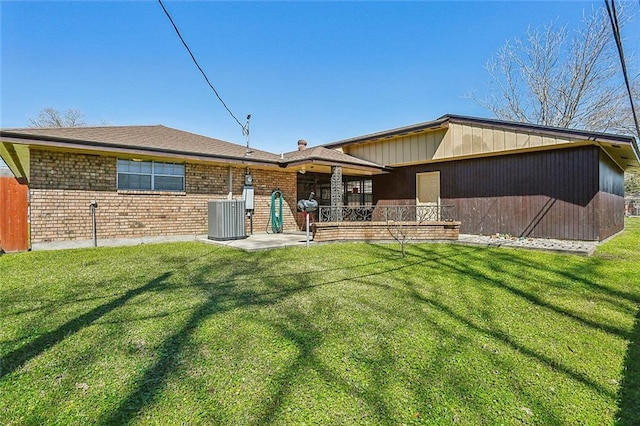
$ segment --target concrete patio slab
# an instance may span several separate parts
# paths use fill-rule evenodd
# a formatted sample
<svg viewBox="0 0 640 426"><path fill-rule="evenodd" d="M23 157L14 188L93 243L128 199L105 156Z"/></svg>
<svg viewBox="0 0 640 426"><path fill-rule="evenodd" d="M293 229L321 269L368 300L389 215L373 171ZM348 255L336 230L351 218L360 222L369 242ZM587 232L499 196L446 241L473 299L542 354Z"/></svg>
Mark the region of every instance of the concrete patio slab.
<svg viewBox="0 0 640 426"><path fill-rule="evenodd" d="M297 246L306 246L306 233L302 232L290 232L279 234L255 233L244 239L230 240L212 240L205 236L197 239L205 243L222 245L247 251L254 251ZM309 244L314 244L312 239Z"/></svg>
<svg viewBox="0 0 640 426"><path fill-rule="evenodd" d="M208 239L207 235L191 235L106 239L98 239L98 247L129 246L133 245L188 241L196 241L239 249L251 252L255 251L289 247L306 247L306 232L289 232L282 234L256 233L244 239L219 241ZM585 256L591 256L599 243L594 241L574 241L532 238L518 238L502 236L488 236L460 234L458 241L431 241L435 243L449 243L490 247L506 247L574 254ZM77 240L46 243L37 243L32 245L32 251L52 250L93 247L93 240ZM309 245L325 244L310 240ZM375 243L383 243L386 241L378 241ZM389 244L395 241L388 241Z"/></svg>
<svg viewBox="0 0 640 426"><path fill-rule="evenodd" d="M182 235L178 236L139 237L111 239L97 239L97 247L105 247L128 246L144 244L164 243L169 242L194 241L207 236L195 235ZM89 248L93 247L93 240L74 240L72 241L65 241L42 243L33 243L31 249L32 251L55 250L79 248Z"/></svg>

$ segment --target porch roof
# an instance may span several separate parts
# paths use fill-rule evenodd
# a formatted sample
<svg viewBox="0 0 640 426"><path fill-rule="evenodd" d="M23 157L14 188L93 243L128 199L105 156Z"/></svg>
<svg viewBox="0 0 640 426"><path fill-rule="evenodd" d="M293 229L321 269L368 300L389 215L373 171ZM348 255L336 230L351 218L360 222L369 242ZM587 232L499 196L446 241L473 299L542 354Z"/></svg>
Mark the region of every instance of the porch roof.
<svg viewBox="0 0 640 426"><path fill-rule="evenodd" d="M362 159L349 155L343 153L337 150L330 149L320 146L315 147L286 153L283 160L287 163L287 167L292 167L300 171L304 171L311 169L316 172L325 172L330 173L330 166L342 166L344 174L365 175L377 174L386 172L390 169L374 162Z"/></svg>

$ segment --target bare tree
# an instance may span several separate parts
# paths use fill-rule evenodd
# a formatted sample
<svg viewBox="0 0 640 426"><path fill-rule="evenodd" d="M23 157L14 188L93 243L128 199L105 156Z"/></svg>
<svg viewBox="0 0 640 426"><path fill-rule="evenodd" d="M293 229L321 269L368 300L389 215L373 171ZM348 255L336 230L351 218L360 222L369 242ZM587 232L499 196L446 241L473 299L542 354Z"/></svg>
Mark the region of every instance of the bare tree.
<svg viewBox="0 0 640 426"><path fill-rule="evenodd" d="M87 125L84 119L84 114L78 110L70 109L63 113L53 108L48 107L41 110L37 118L32 118L28 120L28 125L31 127L45 128L43 127L79 127Z"/></svg>
<svg viewBox="0 0 640 426"><path fill-rule="evenodd" d="M471 95L480 105L492 111L498 118L557 127L628 133L633 124L622 82L619 76L615 46L605 9L600 8L589 14L585 14L578 30L571 32L564 26L547 25L540 29L529 28L525 39L517 39L507 42L486 64L492 82L491 94L483 100ZM640 86L640 76L636 75L634 86L637 91Z"/></svg>
<svg viewBox="0 0 640 426"><path fill-rule="evenodd" d="M632 195L636 195L640 196L640 174L633 174L627 173L629 174L625 174L624 184L625 194Z"/></svg>
<svg viewBox="0 0 640 426"><path fill-rule="evenodd" d="M384 213L387 230L393 239L400 244L402 258L406 258L406 245L412 241L420 239L420 228L425 222L434 220L437 221L444 219L441 214L442 206L426 206L406 205L404 206L389 206Z"/></svg>
<svg viewBox="0 0 640 426"><path fill-rule="evenodd" d="M389 220L387 223L387 230L394 240L400 244L402 258L406 258L406 244L416 239L420 223L416 222L400 222Z"/></svg>

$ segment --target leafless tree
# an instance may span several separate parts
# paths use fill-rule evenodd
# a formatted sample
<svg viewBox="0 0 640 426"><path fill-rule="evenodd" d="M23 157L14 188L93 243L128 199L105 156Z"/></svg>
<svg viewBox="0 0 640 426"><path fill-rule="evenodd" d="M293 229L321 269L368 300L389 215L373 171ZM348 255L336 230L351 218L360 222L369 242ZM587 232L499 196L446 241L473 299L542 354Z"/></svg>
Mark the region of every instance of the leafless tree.
<svg viewBox="0 0 640 426"><path fill-rule="evenodd" d="M614 41L604 7L583 15L579 30L569 31L566 26L547 25L542 28L528 28L526 38L509 41L487 62L486 67L491 78L491 94L482 100L472 95L470 97L502 119L559 127L567 127L598 131L628 133L633 127L633 121L619 71ZM640 74L635 74L634 88L640 92ZM621 20L628 21L627 15Z"/></svg>
<svg viewBox="0 0 640 426"><path fill-rule="evenodd" d="M627 173L629 174L625 174L624 185L625 190L625 194L630 195L635 195L640 196L640 174L633 174Z"/></svg>
<svg viewBox="0 0 640 426"><path fill-rule="evenodd" d="M413 240L417 232L418 223L401 222L391 221L387 221L387 229L392 238L400 244L402 258L406 258L406 244Z"/></svg>
<svg viewBox="0 0 640 426"><path fill-rule="evenodd" d="M387 230L393 239L400 244L402 258L406 258L406 246L409 242L420 239L420 227L428 220L440 220L440 206L422 206L408 205L406 206L399 206L394 210L390 209L385 213Z"/></svg>
<svg viewBox="0 0 640 426"><path fill-rule="evenodd" d="M37 118L32 118L28 120L28 125L31 127L43 128L48 127L79 127L87 125L84 119L84 114L78 110L70 109L65 112L61 112L53 108L48 107L41 110Z"/></svg>

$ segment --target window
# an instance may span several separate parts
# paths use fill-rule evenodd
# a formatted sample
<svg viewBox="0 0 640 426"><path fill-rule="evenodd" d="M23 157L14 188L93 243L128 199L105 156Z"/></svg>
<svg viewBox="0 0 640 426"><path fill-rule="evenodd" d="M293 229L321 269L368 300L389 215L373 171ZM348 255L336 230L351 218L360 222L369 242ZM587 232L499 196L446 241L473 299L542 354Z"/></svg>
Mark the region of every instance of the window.
<svg viewBox="0 0 640 426"><path fill-rule="evenodd" d="M117 164L117 190L141 190L164 191L184 191L185 169L183 164L148 161L141 161L118 159Z"/></svg>
<svg viewBox="0 0 640 426"><path fill-rule="evenodd" d="M345 183L345 204L349 206L368 206L372 205L372 182L369 178L364 180L350 180Z"/></svg>
<svg viewBox="0 0 640 426"><path fill-rule="evenodd" d="M440 205L440 171L435 172L429 172L416 174L416 185L417 189L416 194L416 205Z"/></svg>

